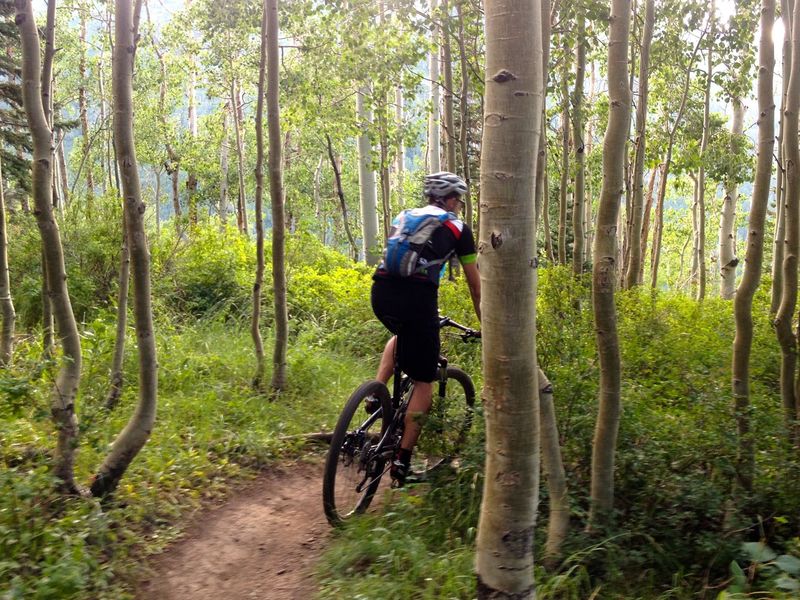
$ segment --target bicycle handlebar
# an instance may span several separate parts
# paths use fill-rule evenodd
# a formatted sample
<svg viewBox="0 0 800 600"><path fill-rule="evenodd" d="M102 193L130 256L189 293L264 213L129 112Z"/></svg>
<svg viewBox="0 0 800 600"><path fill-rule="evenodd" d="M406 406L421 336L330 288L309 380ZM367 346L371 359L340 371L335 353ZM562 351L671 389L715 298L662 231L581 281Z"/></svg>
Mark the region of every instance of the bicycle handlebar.
<svg viewBox="0 0 800 600"><path fill-rule="evenodd" d="M460 336L465 342L471 339L481 339L481 331L470 328L461 324L446 316L439 316L439 328L442 329L446 327L451 327L459 330L463 332Z"/></svg>

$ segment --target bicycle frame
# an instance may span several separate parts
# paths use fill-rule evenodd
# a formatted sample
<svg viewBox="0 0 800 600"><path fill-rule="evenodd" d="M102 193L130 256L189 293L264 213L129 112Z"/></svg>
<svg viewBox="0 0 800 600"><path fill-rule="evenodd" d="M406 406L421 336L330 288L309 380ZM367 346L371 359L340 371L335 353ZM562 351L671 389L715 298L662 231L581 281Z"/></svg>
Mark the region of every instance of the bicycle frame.
<svg viewBox="0 0 800 600"><path fill-rule="evenodd" d="M395 349L395 356L391 404L393 411L390 422L377 444L373 446L363 458L364 470L364 479L356 486L356 491L361 493L371 482L376 474L370 472L369 466L381 457L390 461L395 450L395 446L399 441L398 432L402 430L408 405L413 391L413 381L401 371L397 349ZM440 355L438 361L438 393L440 397L444 397L446 392L446 374L448 363L447 357ZM478 335L475 331L460 324L447 317L440 317L439 328L452 327L464 332L462 337L465 341ZM358 435L369 429L377 419L382 417L382 408L377 408L353 433Z"/></svg>

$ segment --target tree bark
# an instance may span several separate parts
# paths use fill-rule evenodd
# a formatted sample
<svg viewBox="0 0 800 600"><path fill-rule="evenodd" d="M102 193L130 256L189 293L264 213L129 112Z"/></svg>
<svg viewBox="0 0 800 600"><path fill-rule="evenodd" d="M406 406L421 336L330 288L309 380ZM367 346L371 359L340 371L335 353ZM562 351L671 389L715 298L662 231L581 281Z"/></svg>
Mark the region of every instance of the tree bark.
<svg viewBox="0 0 800 600"><path fill-rule="evenodd" d="M288 334L287 288L285 269L285 248L284 201L279 103L279 81L280 57L278 39L278 0L266 0L267 12L267 105L268 113L270 186L273 224L272 245L272 262L274 297L275 329L275 342L273 356L273 369L271 387L275 392L285 389L287 382L287 357Z"/></svg>
<svg viewBox="0 0 800 600"><path fill-rule="evenodd" d="M377 207L377 199L375 175L371 165L372 161L371 156L372 151L370 139L367 129L372 120L372 113L365 104L365 97L369 92L369 87L363 87L357 92L356 107L360 131L358 138L359 176L360 199L362 218L362 248L366 263L371 266L376 266L380 258L380 249L377 237L378 226Z"/></svg>
<svg viewBox="0 0 800 600"><path fill-rule="evenodd" d="M224 230L227 223L227 212L229 200L229 188L228 184L229 166L229 143L228 120L230 109L230 103L226 102L222 110L222 141L220 149L220 168L221 172L220 183L220 196L218 208L218 212L220 220L220 229Z"/></svg>
<svg viewBox="0 0 800 600"><path fill-rule="evenodd" d="M742 279L734 298L734 309L736 330L733 346L732 371L732 387L739 439L738 462L738 474L742 487L748 491L752 489L755 459L750 420L750 386L749 365L753 335L752 302L760 281L764 246L765 219L769 198L774 146L774 119L775 107L773 95L774 47L772 39L773 24L775 19L775 0L762 0L761 5L758 86L758 102L759 108L758 129L757 164L750 211L746 254Z"/></svg>
<svg viewBox="0 0 800 600"><path fill-rule="evenodd" d="M340 203L342 214L343 227L347 236L351 248L353 260L357 260L358 256L358 248L356 242L349 225L348 220L347 208L339 168L334 153L332 143L330 136L326 133L326 138L328 154L329 159L331 163L334 174L336 190Z"/></svg>
<svg viewBox="0 0 800 600"><path fill-rule="evenodd" d="M553 397L553 386L542 370L538 368L538 378L540 409L542 462L547 478L549 505L548 529L544 552L544 563L549 568L555 567L561 555L561 549L569 529L570 511L566 475L562 458Z"/></svg>
<svg viewBox="0 0 800 600"><path fill-rule="evenodd" d="M536 292L536 249L533 196L543 101L543 79L540 0L520 0L510 3L494 0L486 0L486 88L481 168L481 205L479 246L482 288L484 395L486 427L486 473L477 540L476 561L478 599L513 598L521 600L534 597L533 541L538 499L539 467L539 410L537 381L535 308Z"/></svg>
<svg viewBox="0 0 800 600"><path fill-rule="evenodd" d="M467 186L467 192L462 198L465 203L465 216L466 222L470 227L474 227L472 196L470 192L471 184L471 171L469 159L469 79L468 60L465 43L463 3L459 1L456 5L459 25L458 39L461 77L459 143L461 155L462 173Z"/></svg>
<svg viewBox="0 0 800 600"><path fill-rule="evenodd" d="M440 29L441 33L441 43L444 86L443 110L444 122L445 151L448 171L457 173L456 154L456 139L454 121L454 109L452 63L452 57L450 35L450 21L449 0L441 0L441 13L442 25Z"/></svg>
<svg viewBox="0 0 800 600"><path fill-rule="evenodd" d="M573 248L572 267L574 275L580 275L583 271L585 256L585 229L584 225L585 179L585 137L583 117L583 103L586 55L585 32L585 18L582 5L578 4L576 43L575 58L576 70L575 85L573 90L572 107L573 142L575 166L575 174L572 213L573 229Z"/></svg>
<svg viewBox="0 0 800 600"><path fill-rule="evenodd" d="M637 285L641 285L643 282L644 269L647 252L650 227L653 202L656 178L662 166L659 165L651 171L648 187L647 199L645 203L641 234L641 252L639 260L639 272L637 278Z"/></svg>
<svg viewBox="0 0 800 600"><path fill-rule="evenodd" d="M594 437L592 458L591 503L589 522L591 527L602 527L610 522L613 512L615 451L621 410L620 387L620 358L614 292L616 278L615 269L617 254L616 230L620 198L624 192L623 163L630 113L631 94L628 81L628 45L630 14L630 0L612 0L610 20L608 62L608 85L610 105L609 121L604 140L603 157L603 182L598 212L593 255L594 259L592 283L594 316L600 372L599 408Z"/></svg>
<svg viewBox="0 0 800 600"><path fill-rule="evenodd" d="M149 250L144 226L145 205L142 200L133 133L132 79L137 35L131 3L126 0L118 0L115 4L115 44L117 51L114 56L112 81L114 101L114 134L120 173L125 213L124 221L129 244L133 280L135 325L139 355L139 400L136 410L112 446L111 450L98 470L91 487L92 494L98 498L112 494L128 467L149 438L154 423L157 399L157 362L151 305Z"/></svg>
<svg viewBox="0 0 800 600"><path fill-rule="evenodd" d="M245 188L244 167L244 144L242 132L242 122L240 98L236 80L234 79L231 84L231 99L236 142L237 154L238 189L237 212L237 224L240 232L249 237L249 229L247 221L247 209Z"/></svg>
<svg viewBox="0 0 800 600"><path fill-rule="evenodd" d="M796 69L792 69L787 90L783 142L784 146L786 187L784 194L784 207L785 239L783 261L783 285L780 305L774 323L781 350L780 386L782 399L790 434L793 429L792 425L797 417L797 399L794 379L797 361L797 342L793 329L793 318L797 300L798 254L800 247L800 217L797 213L800 205L800 181L798 177L798 167L800 167L800 152L798 148L798 112L800 108L800 74ZM793 65L797 65L800 60L800 38L797 34L800 29L800 2L795 2L792 12L791 59Z"/></svg>
<svg viewBox="0 0 800 600"><path fill-rule="evenodd" d="M696 252L697 270L697 300L704 300L706 292L707 272L705 257L705 245L706 241L705 228L706 223L705 182L705 169L704 162L710 136L710 113L711 83L713 72L713 48L710 43L708 50L707 61L707 72L705 86L705 96L703 126L703 132L700 149L700 166L697 178L697 200L696 204L697 210L697 248ZM711 0L709 19L711 31L710 39L714 39L715 5L715 0Z"/></svg>
<svg viewBox="0 0 800 600"><path fill-rule="evenodd" d="M123 229L123 234L120 257L120 263L119 286L117 300L117 320L114 349L111 369L110 388L106 398L105 405L108 410L113 410L117 404L120 398L124 381L123 374L123 366L125 347L127 323L128 295L130 275L130 257L125 214L123 209L122 223Z"/></svg>
<svg viewBox="0 0 800 600"><path fill-rule="evenodd" d="M80 83L78 92L79 106L79 115L81 124L83 161L87 161L90 148L90 137L88 117L88 107L86 86L87 78L87 17L88 7L82 2L79 11L80 26L79 49L79 73ZM86 175L87 194L86 205L86 214L91 217L93 211L94 193L93 169L89 160Z"/></svg>
<svg viewBox="0 0 800 600"><path fill-rule="evenodd" d="M439 28L437 24L437 0L431 0L430 6L432 27L431 34L433 45L428 57L429 62L431 105L431 111L428 122L428 145L429 173L441 172L440 125L441 127L440 105L441 101L439 83L440 73L439 50Z"/></svg>
<svg viewBox="0 0 800 600"><path fill-rule="evenodd" d="M641 271L642 251L642 233L644 192L644 166L646 146L646 131L647 107L649 88L649 70L650 48L655 18L654 0L646 0L644 28L642 36L639 66L639 97L636 109L636 146L635 150L629 240L629 258L625 275L625 288L629 289L640 283L639 275Z"/></svg>
<svg viewBox="0 0 800 600"><path fill-rule="evenodd" d="M53 215L51 200L52 176L52 137L45 110L45 103L40 82L43 74L50 72L50 66L41 64L39 38L30 0L17 0L16 5L16 22L19 27L22 51L23 102L33 141L33 193L37 223L41 234L50 298L63 352L60 368L51 395L51 409L58 436L54 459L54 474L60 481L60 488L72 494L78 490L74 479L74 462L77 445L78 425L75 410L75 401L80 381L81 363L80 337L69 297L63 253L58 226ZM48 30L52 30L54 15L54 0L52 16L48 10Z"/></svg>
<svg viewBox="0 0 800 600"><path fill-rule="evenodd" d="M569 96L567 83L568 71L568 64L565 60L561 80L561 99L562 103L561 120L561 167L559 193L558 253L558 261L560 265L567 265L567 225L569 170ZM565 41L563 48L564 57L568 54L568 48Z"/></svg>
<svg viewBox="0 0 800 600"><path fill-rule="evenodd" d="M535 209L535 228L538 235L540 223L544 232L544 241L546 257L552 262L552 242L549 230L549 217L547 213L548 206L546 169L547 165L547 128L543 126L539 141L534 199ZM550 12L550 0L541 0L541 10L543 62L543 88L545 96L542 109L542 123L545 123L546 115L546 100L549 65L551 29L549 16Z"/></svg>
<svg viewBox="0 0 800 600"><path fill-rule="evenodd" d="M2 159L0 155L0 312L2 316L2 332L0 336L0 368L9 365L12 357L16 315L12 300L9 272L9 268L7 248L8 244L6 220L6 213L2 169Z"/></svg>
<svg viewBox="0 0 800 600"><path fill-rule="evenodd" d="M784 138L788 85L792 68L791 36L792 30L791 17L782 18L784 26L784 36L782 48L782 91L779 121L779 131L777 140L778 150L778 165L776 202L777 210L772 269L772 281L770 314L777 314L781 300L783 285L783 265L785 230L784 209L784 198L786 187L786 171L784 146L783 142ZM780 0L781 15L790 15L792 11L792 0Z"/></svg>
<svg viewBox="0 0 800 600"><path fill-rule="evenodd" d="M736 268L739 262L736 256L735 239L735 229L736 211L738 199L738 184L733 180L734 174L729 172L729 178L725 185L725 193L720 223L719 242L720 294L723 299L732 299L734 295L736 274ZM736 154L743 131L744 105L740 98L733 98L733 111L731 152Z"/></svg>
<svg viewBox="0 0 800 600"><path fill-rule="evenodd" d="M256 150L255 178L256 184L255 196L256 262L256 270L252 298L251 335L253 341L256 361L256 367L252 382L253 389L261 390L263 385L265 372L265 356L260 328L261 300L265 266L263 212L262 208L264 179L263 174L264 155L263 124L264 101L266 85L267 52L268 6L266 0L263 6L261 24L261 43L255 120Z"/></svg>
<svg viewBox="0 0 800 600"><path fill-rule="evenodd" d="M188 103L188 121L190 138L194 144L198 136L196 97L196 64L195 57L191 54L189 62ZM198 180L194 168L190 168L187 174L186 188L187 192L188 217L190 226L196 226L198 218L197 195Z"/></svg>

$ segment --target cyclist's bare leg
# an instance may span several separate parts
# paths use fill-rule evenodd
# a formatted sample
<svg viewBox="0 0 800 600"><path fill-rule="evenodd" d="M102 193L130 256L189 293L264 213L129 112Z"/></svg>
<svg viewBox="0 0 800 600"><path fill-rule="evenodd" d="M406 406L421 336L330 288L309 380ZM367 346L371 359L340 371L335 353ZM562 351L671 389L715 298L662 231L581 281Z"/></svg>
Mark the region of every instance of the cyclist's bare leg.
<svg viewBox="0 0 800 600"><path fill-rule="evenodd" d="M414 381L414 385L412 394L405 417L403 434L400 445L402 449L413 450L420 433L421 427L421 418L429 412L432 403L433 383Z"/></svg>
<svg viewBox="0 0 800 600"><path fill-rule="evenodd" d="M394 368L396 340L397 340L397 336L392 336L386 345L382 354L376 377L377 380L385 384L387 383L393 374Z"/></svg>

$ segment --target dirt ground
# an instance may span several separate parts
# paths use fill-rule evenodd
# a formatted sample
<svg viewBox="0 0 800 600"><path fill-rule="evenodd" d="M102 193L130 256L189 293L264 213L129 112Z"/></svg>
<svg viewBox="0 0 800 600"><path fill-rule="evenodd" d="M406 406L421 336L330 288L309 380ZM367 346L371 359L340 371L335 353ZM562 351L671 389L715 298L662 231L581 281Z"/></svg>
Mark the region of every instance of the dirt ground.
<svg viewBox="0 0 800 600"><path fill-rule="evenodd" d="M330 529L322 511L321 488L323 462L312 463L284 464L266 473L223 505L200 512L189 525L183 538L151 561L152 575L140 584L137 595L140 600L229 600L252 599L277 600L309 600L317 592L312 575L315 564L328 540Z"/></svg>

